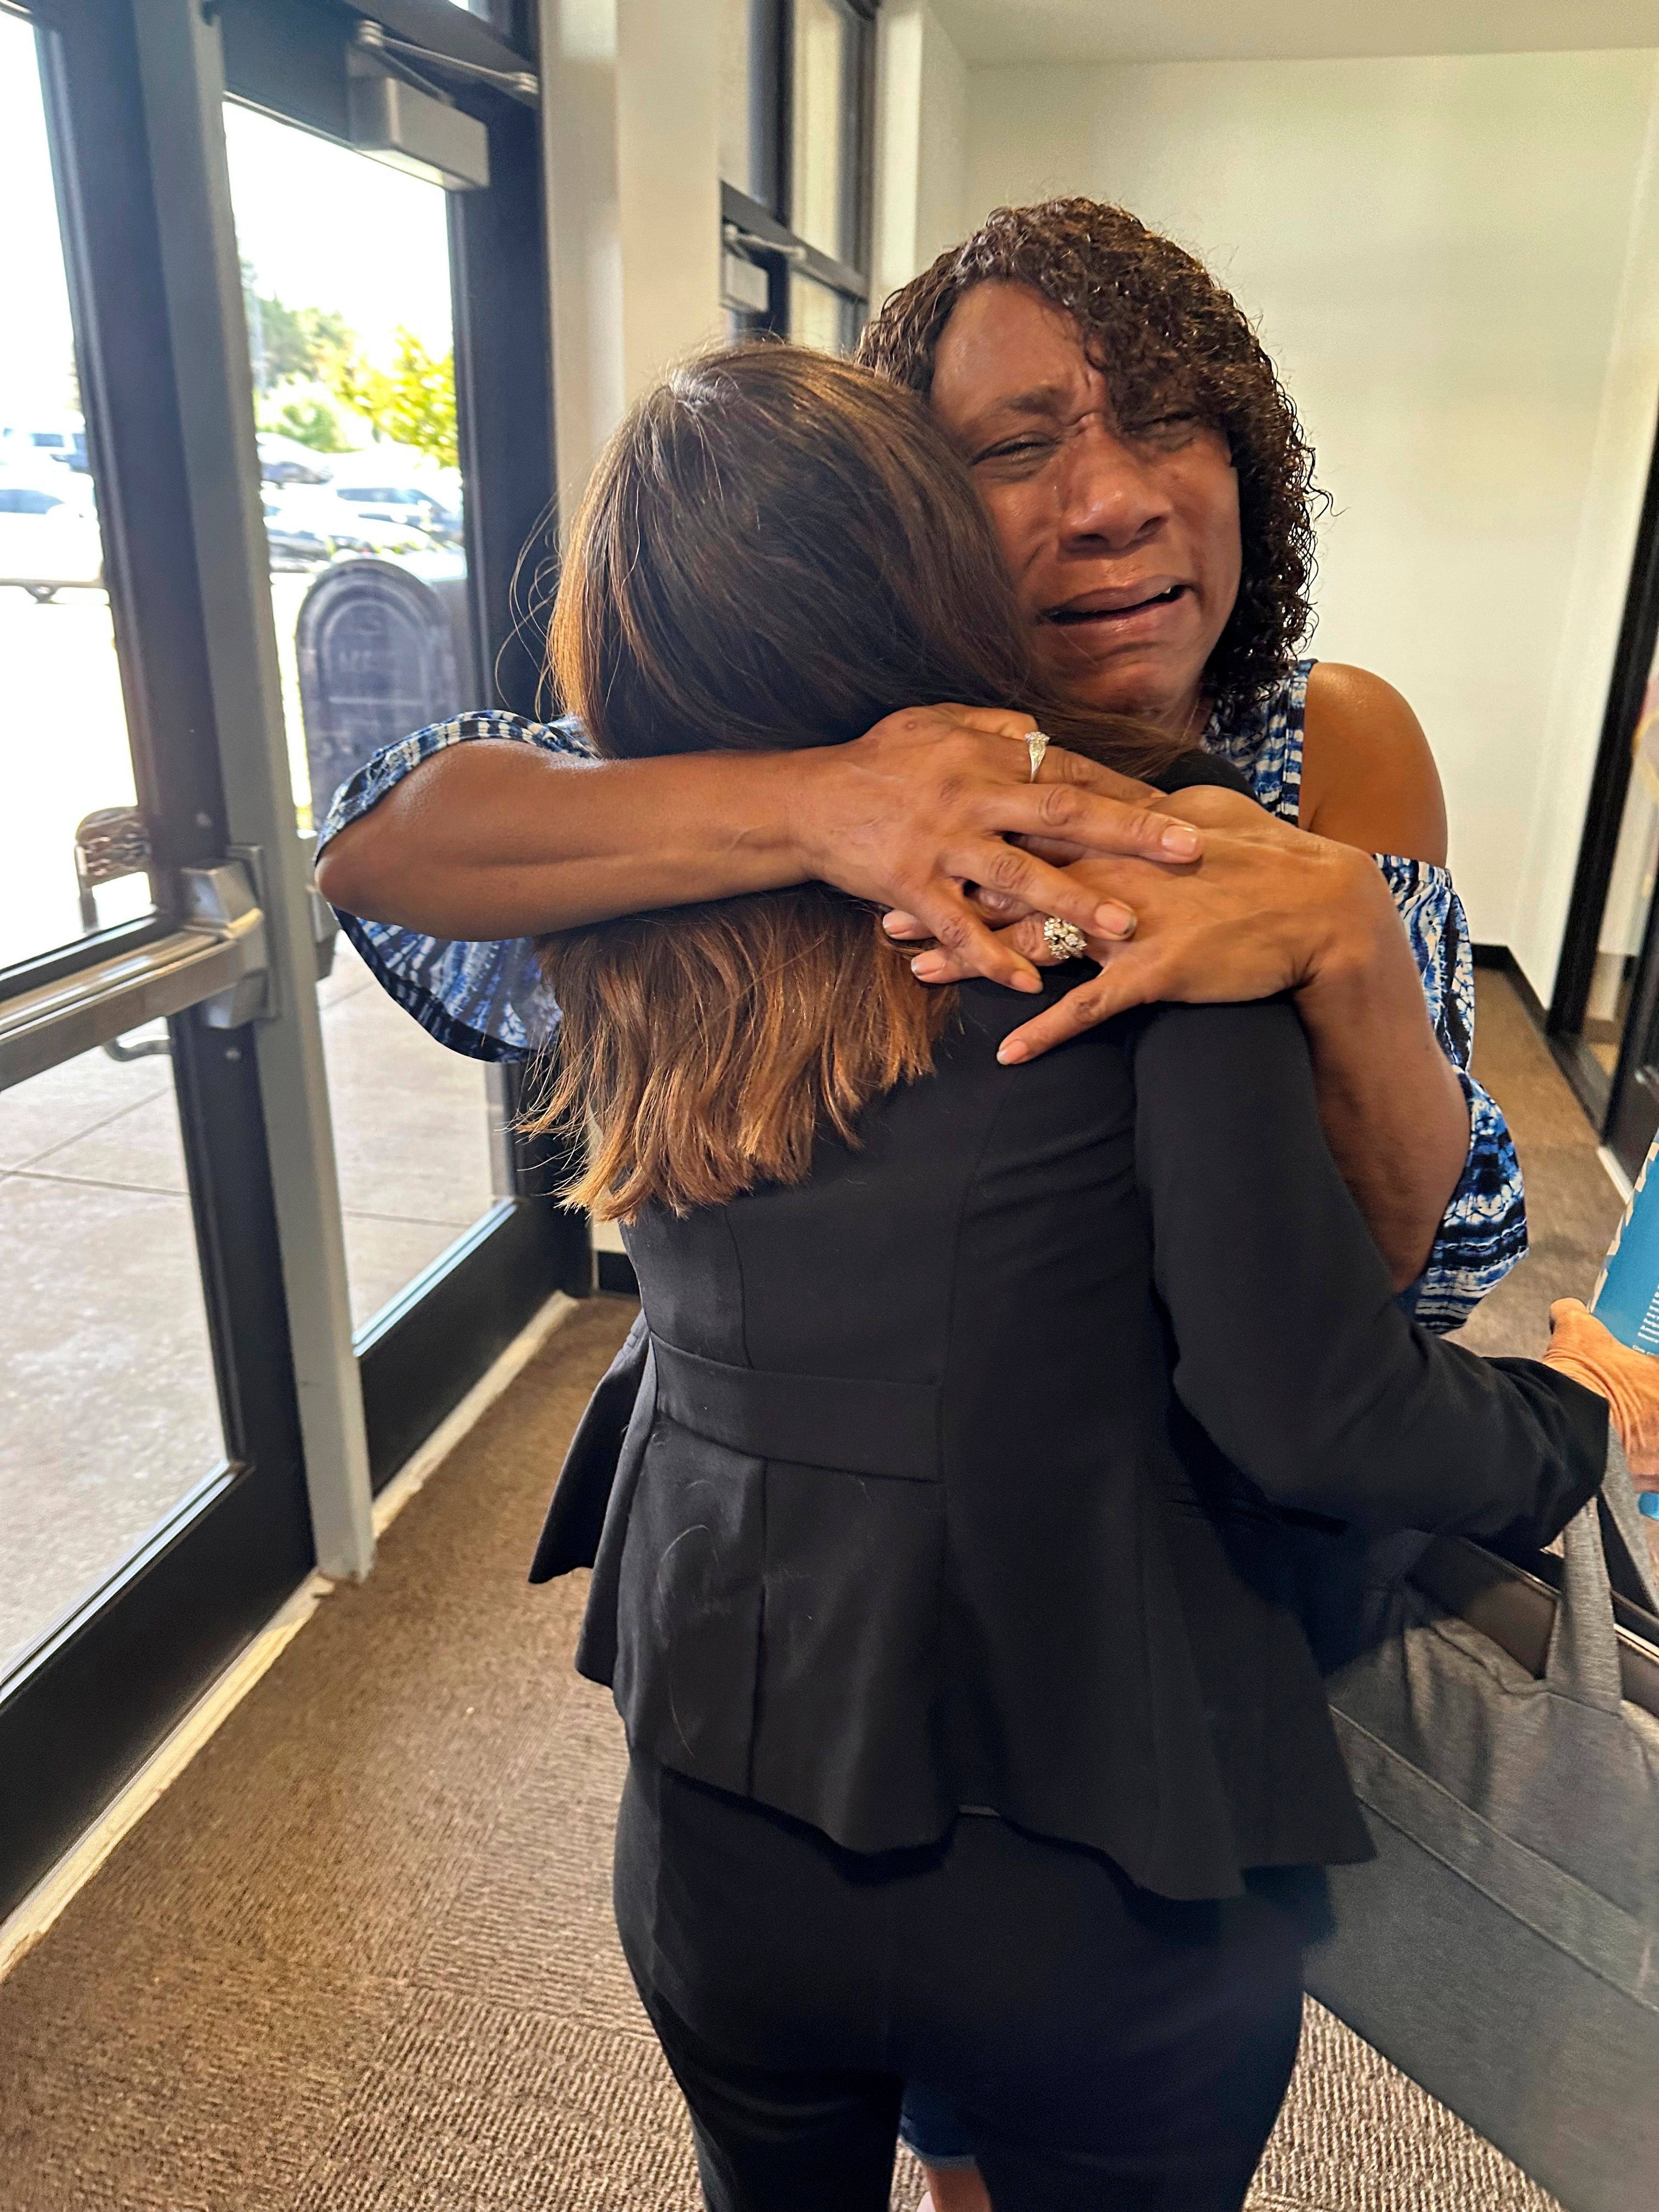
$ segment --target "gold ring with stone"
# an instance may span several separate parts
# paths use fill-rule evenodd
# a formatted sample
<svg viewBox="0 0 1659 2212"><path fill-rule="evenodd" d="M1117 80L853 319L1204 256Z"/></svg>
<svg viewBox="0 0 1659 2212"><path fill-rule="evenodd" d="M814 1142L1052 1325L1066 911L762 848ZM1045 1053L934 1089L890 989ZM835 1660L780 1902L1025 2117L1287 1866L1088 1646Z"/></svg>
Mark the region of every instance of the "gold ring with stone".
<svg viewBox="0 0 1659 2212"><path fill-rule="evenodd" d="M1062 960L1078 958L1087 951L1087 940L1083 932L1061 918L1051 915L1044 921L1042 934L1045 945L1051 954Z"/></svg>
<svg viewBox="0 0 1659 2212"><path fill-rule="evenodd" d="M1051 741L1047 734L1038 730L1027 732L1026 738L1030 764L1030 781L1034 783L1037 781L1043 761Z"/></svg>

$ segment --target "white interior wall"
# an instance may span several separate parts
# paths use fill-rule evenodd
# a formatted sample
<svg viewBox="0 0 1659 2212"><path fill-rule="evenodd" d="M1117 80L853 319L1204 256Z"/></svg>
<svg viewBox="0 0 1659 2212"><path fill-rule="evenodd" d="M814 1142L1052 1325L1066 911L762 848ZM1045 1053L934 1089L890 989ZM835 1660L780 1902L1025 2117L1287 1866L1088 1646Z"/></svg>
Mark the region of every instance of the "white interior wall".
<svg viewBox="0 0 1659 2212"><path fill-rule="evenodd" d="M917 273L961 235L967 171L969 70L927 0L888 0L878 19L874 219L872 226L872 295L878 301Z"/></svg>
<svg viewBox="0 0 1659 2212"><path fill-rule="evenodd" d="M1301 408L1337 508L1322 532L1317 652L1377 669L1412 699L1431 734L1448 788L1455 866L1477 939L1511 944L1541 996L1552 982L1659 392L1659 227L1646 143L1655 107L1656 56L1644 51L1345 60L985 67L966 71L965 129L954 139L946 37L924 4L903 0L893 24L915 22L914 82L929 56L945 96L915 125L913 252L886 256L884 279L898 282L925 259L921 208L929 207L928 251L962 234L995 204L1071 191L1121 201L1202 255L1256 319Z"/></svg>
<svg viewBox="0 0 1659 2212"><path fill-rule="evenodd" d="M594 462L628 404L683 356L720 337L720 12L722 0L539 0L544 168L550 245L555 432L561 526L568 529ZM594 1243L602 1251L623 1249L616 1224L594 1224Z"/></svg>
<svg viewBox="0 0 1659 2212"><path fill-rule="evenodd" d="M540 0L544 168L550 237L555 422L562 518L572 516L594 460L627 405L678 358L720 337L720 0Z"/></svg>

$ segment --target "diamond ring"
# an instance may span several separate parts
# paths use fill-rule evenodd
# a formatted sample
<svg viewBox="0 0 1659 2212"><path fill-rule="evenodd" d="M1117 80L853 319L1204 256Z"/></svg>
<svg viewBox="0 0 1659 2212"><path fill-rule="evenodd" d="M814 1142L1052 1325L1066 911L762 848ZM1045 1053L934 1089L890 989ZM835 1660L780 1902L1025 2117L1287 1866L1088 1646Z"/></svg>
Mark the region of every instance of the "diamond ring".
<svg viewBox="0 0 1659 2212"><path fill-rule="evenodd" d="M1083 932L1072 924L1059 917L1050 916L1044 921L1042 934L1047 949L1059 959L1073 959L1084 955L1087 948L1087 941Z"/></svg>

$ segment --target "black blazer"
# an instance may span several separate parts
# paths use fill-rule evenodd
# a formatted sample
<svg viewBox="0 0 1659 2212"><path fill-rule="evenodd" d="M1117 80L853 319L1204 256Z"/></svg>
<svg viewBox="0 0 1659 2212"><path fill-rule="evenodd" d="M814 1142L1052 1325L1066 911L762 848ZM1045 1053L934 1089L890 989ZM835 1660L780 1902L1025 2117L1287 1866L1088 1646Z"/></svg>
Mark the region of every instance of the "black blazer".
<svg viewBox="0 0 1659 2212"><path fill-rule="evenodd" d="M600 1542L579 1664L613 1688L633 1746L669 1766L808 1821L848 1847L871 1852L937 1839L962 1806L989 1807L1033 1832L1103 1849L1141 1884L1176 1898L1232 1894L1247 1868L1350 1861L1370 1853L1332 1733L1307 1626L1332 1588L1351 1591L1356 1540L1401 1528L1459 1528L1514 1549L1547 1540L1597 1487L1606 1453L1604 1401L1532 1361L1485 1361L1410 1324L1322 1138L1305 1039L1288 1004L1162 1008L1116 1020L1027 1067L999 1067L996 1043L1039 1002L974 983L931 1077L891 1093L867 1114L860 1149L821 1144L811 1181L678 1218L653 1208L627 1233L652 1341L653 1380L635 1405Z"/></svg>

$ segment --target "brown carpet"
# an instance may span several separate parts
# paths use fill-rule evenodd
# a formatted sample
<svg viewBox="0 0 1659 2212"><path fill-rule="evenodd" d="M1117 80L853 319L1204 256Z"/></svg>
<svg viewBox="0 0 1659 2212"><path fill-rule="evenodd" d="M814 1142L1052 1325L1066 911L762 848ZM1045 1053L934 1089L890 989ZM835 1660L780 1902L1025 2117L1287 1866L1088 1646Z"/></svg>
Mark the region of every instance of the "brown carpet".
<svg viewBox="0 0 1659 2212"><path fill-rule="evenodd" d="M1516 1138L1528 1191L1531 1255L1486 1300L1458 1340L1487 1355L1537 1355L1548 1339L1547 1307L1555 1297L1589 1297L1624 1206L1598 1157L1595 1132L1506 978L1492 969L1478 973L1475 1073L1503 1106Z"/></svg>
<svg viewBox="0 0 1659 2212"><path fill-rule="evenodd" d="M679 2107L628 1981L609 1920L607 1860L622 1751L609 1700L575 1678L568 1662L585 1578L534 1591L522 1579L550 1481L580 1404L627 1326L629 1308L605 1299L581 1309L390 1530L372 1581L334 1594L171 1790L0 1989L0 2209L10 2212L692 2212L697 2197ZM1317 2008L1310 2008L1301 2068L1258 2181L1259 2212L1553 2212L1549 2198ZM1543 1221L1534 1271L1577 1288L1619 1210L1548 1060L1504 1010L1503 986L1483 995L1483 1063L1519 1112ZM1526 1328L1544 1292L1516 1283L1492 1327ZM914 2206L918 2177L903 2166L894 2203Z"/></svg>

